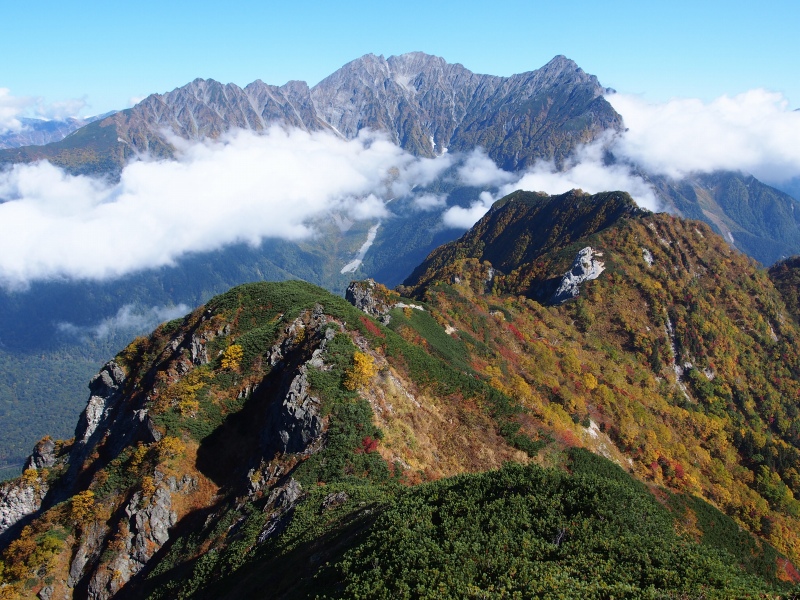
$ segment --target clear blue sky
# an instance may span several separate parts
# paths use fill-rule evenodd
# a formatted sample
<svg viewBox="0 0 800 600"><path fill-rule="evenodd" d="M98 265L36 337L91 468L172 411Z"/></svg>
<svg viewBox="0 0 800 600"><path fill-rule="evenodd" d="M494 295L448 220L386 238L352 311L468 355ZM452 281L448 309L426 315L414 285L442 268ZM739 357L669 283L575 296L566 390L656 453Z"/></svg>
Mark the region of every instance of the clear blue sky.
<svg viewBox="0 0 800 600"><path fill-rule="evenodd" d="M615 1L552 0L445 1L404 0L393 4L352 0L337 2L295 1L231 1L138 0L134 2L40 0L35 3L3 2L0 30L0 88L9 88L12 96L37 96L51 102L84 97L89 105L83 115L127 107L130 98L173 89L199 76L244 85L256 79L279 85L290 79L304 79L312 85L350 60L370 52L388 56L418 49L457 62L476 72L506 75L538 68L558 53L570 57L604 84L622 92L642 93L653 102L678 97L712 98L760 87L785 93L792 107L800 107L800 1L790 0L759 2L734 0Z"/></svg>

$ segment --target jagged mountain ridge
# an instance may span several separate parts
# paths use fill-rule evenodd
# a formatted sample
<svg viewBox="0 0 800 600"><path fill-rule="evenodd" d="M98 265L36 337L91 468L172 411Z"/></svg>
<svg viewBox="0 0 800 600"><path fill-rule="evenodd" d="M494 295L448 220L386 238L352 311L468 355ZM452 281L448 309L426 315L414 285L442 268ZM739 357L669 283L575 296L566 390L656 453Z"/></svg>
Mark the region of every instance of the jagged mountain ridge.
<svg viewBox="0 0 800 600"><path fill-rule="evenodd" d="M385 132L400 146L418 156L434 156L446 150L467 150L480 146L500 165L515 170L532 164L536 159L562 160L578 145L590 141L606 129L621 130L621 118L601 96L606 92L594 76L584 73L574 62L559 55L539 70L507 77L474 74L458 64L450 64L440 58L417 52L388 58L370 54L351 62L312 88L303 82L293 81L279 87L256 81L244 87L199 79L165 94L153 94L132 108L92 125L78 137L41 148L26 148L0 154L0 161L19 162L43 157L72 170L94 172L116 164L115 171L136 155L171 156L173 148L163 135L164 128L188 141L217 136L233 128L262 131L274 123L310 131L329 130L350 139L366 128ZM72 156L75 145L79 141L94 158Z"/></svg>
<svg viewBox="0 0 800 600"><path fill-rule="evenodd" d="M35 451L22 478L3 487L1 507L16 506L16 519L43 495L45 510L29 523L4 556L11 583L22 582L29 571L42 568L52 579L32 586L60 597L240 597L257 589L282 597L305 597L321 592L340 598L381 584L395 590L410 581L379 549L390 548L412 561L415 547L444 548L419 564L449 570L442 594L482 583L470 573L487 573L477 556L450 553L447 523L470 536L497 524L550 502L541 488L575 489L577 495L556 496L546 529L534 529L551 563L577 576L556 589L570 597L591 597L597 585L647 586L695 596L700 588L721 598L780 589L780 579L794 579L792 563L738 529L747 526L796 560L797 418L789 409L800 387L800 362L794 345L800 330L766 276L701 223L638 211L625 194L591 196L573 192L576 211L554 212L569 244L515 247L504 235L555 201L537 194L514 194L476 226L474 250L498 256L509 272L498 272L477 257L453 254L432 272L421 305L374 284L354 288L352 298L382 320L378 322L318 288L299 282L240 286L129 346L95 378L73 445L44 440ZM590 245L606 265L595 279L583 282L576 301L552 307L528 298L535 282L564 276L577 250ZM509 458L526 463L528 455L543 464L566 464L589 480L508 467L500 474L449 481L401 492L386 483L391 471L407 484L495 466ZM625 466L653 488L660 503L621 470L563 449L583 445ZM520 585L555 594L520 540L526 566ZM647 570L658 547L667 574L682 568L680 578ZM701 494L738 520L732 521L692 494ZM634 563L648 575L622 582ZM53 535L66 540L66 553L52 550ZM419 568L410 576L427 582L434 572ZM596 527L605 532L600 540L578 533ZM411 530L393 543L384 532ZM629 530L631 523L650 523L652 528ZM409 519L408 514L431 515L430 521ZM607 565L604 575L590 569L593 564ZM33 551L31 538L50 550ZM372 578L377 563L387 574ZM609 557L610 540L622 540Z"/></svg>

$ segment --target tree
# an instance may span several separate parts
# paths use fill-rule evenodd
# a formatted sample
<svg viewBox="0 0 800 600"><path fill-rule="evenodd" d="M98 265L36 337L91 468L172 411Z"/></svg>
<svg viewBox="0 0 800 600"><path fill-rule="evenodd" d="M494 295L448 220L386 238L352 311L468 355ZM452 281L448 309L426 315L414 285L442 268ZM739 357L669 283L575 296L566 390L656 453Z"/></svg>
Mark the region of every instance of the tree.
<svg viewBox="0 0 800 600"><path fill-rule="evenodd" d="M223 369L232 370L238 369L244 353L241 345L233 344L224 351L221 361L221 365Z"/></svg>
<svg viewBox="0 0 800 600"><path fill-rule="evenodd" d="M358 351L356 351L353 357L353 367L345 374L344 387L349 390L355 390L367 384L372 378L376 374L377 370L374 364L374 359L368 354Z"/></svg>

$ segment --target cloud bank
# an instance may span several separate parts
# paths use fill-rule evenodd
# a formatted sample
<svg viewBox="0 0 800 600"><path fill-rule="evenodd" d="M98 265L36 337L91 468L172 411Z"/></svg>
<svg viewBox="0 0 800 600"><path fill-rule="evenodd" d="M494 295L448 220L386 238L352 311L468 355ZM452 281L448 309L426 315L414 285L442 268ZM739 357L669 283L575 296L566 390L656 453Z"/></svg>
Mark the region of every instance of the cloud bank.
<svg viewBox="0 0 800 600"><path fill-rule="evenodd" d="M159 324L185 315L191 310L187 305L181 304L174 306L155 306L147 308L137 308L131 304L126 304L120 308L116 314L103 320L98 325L87 327L79 326L66 322L59 323L57 327L59 331L79 337L91 336L100 339L106 339L115 333L122 332L140 332L149 331Z"/></svg>
<svg viewBox="0 0 800 600"><path fill-rule="evenodd" d="M264 136L238 130L219 141L191 144L181 142L177 161L135 162L124 169L119 183L114 185L86 177L68 175L46 162L15 166L0 176L0 244L0 284L9 289L22 289L32 280L54 278L106 279L147 268L172 265L185 253L209 251L231 243L259 244L266 236L299 241L315 234L310 221L337 210L355 220L387 217L386 200L411 194L414 187L429 184L451 165L452 158L422 159L411 156L379 134L365 133L349 142L328 134L273 128Z"/></svg>
<svg viewBox="0 0 800 600"><path fill-rule="evenodd" d="M638 175L641 171L677 177L722 169L746 171L774 185L800 176L800 112L790 110L783 96L758 89L733 97L723 97L708 103L689 99L650 105L638 97L615 93L607 98L622 115L628 129L620 134L609 134L578 150L560 171L551 162L540 162L524 172L511 173L501 169L480 149L459 156L447 153L435 159L414 158L380 134L365 132L350 142L324 132L312 133L274 128L262 136L238 130L216 141L193 143L174 138L178 160L134 163L124 169L118 184L68 175L47 163L16 166L0 174L0 287L23 290L30 281L56 278L101 279L118 277L138 270L175 264L186 253L212 251L225 245L242 242L257 245L267 236L296 241L314 236L314 221L335 215L349 221L391 218L390 200L406 197L411 211L442 211L443 227L466 229L480 219L497 199L517 189L558 194L577 188L592 193L614 190L628 191L645 209L660 210L655 191ZM448 205L447 195L423 189L440 177L480 190L478 200L466 207ZM32 101L11 97L6 90L0 90L0 126L10 127ZM614 165L603 160L609 150L618 159Z"/></svg>
<svg viewBox="0 0 800 600"><path fill-rule="evenodd" d="M552 161L540 161L528 170L517 173L502 171L494 165L494 177L489 176L492 171L482 160L492 162L484 156L480 157L481 170L480 185L491 187L493 191L483 191L478 200L466 208L454 206L444 212L442 220L445 226L455 228L469 228L486 213L496 200L516 190L539 191L554 195L563 193L577 188L589 193L620 190L628 192L641 207L654 211L659 209L659 202L651 186L632 172L631 166L626 164L605 165L603 159L604 150L615 142L611 136L605 136L581 148L572 156L563 170L558 170ZM474 170L466 180L474 182ZM472 162L468 158L465 164Z"/></svg>
<svg viewBox="0 0 800 600"><path fill-rule="evenodd" d="M486 213L495 200L517 189L558 194L576 188L592 193L615 190L628 191L641 207L659 211L660 203L652 188L637 174L637 170L680 179L694 173L708 173L720 170L743 171L773 185L788 184L800 180L800 111L792 110L783 94L757 89L732 97L724 96L708 103L695 99L676 99L663 103L648 103L638 96L617 93L605 97L623 117L627 129L622 134L605 136L575 153L564 170L559 171L549 162L539 162L524 173L512 174L499 170L489 158L480 153L474 155L458 170L461 181L469 185L493 187L494 191L481 194L480 199L467 208L451 207L443 214L443 225L456 228L468 228ZM604 151L611 151L619 161L608 166L603 160Z"/></svg>
<svg viewBox="0 0 800 600"><path fill-rule="evenodd" d="M77 116L80 111L88 105L85 99L71 99L47 104L40 98L31 97L13 96L8 88L0 88L0 134L20 131L25 127L21 119L25 117L33 117L47 119L61 120L71 117Z"/></svg>
<svg viewBox="0 0 800 600"><path fill-rule="evenodd" d="M694 172L711 172L717 170L733 170L747 172L769 183L782 183L800 175L800 112L791 110L787 100L782 94L755 89L733 97L724 96L708 103L695 99L678 99L658 104L646 103L639 97L620 93L605 97L623 117L628 130L614 143L613 150L616 155L632 162L651 172L679 178Z"/></svg>

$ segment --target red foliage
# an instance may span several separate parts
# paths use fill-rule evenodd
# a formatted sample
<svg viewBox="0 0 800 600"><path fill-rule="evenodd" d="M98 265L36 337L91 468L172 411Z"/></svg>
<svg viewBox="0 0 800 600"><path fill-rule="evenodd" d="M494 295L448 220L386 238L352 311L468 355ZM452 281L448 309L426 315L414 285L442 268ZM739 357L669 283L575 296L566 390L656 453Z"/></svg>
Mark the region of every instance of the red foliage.
<svg viewBox="0 0 800 600"><path fill-rule="evenodd" d="M557 441L564 446L569 447L580 447L581 445L579 440L573 432L569 430L564 430L557 433L555 437Z"/></svg>
<svg viewBox="0 0 800 600"><path fill-rule="evenodd" d="M683 479L685 476L685 471L681 464L677 462L676 461L673 465L673 466L675 473L675 477L679 479Z"/></svg>
<svg viewBox="0 0 800 600"><path fill-rule="evenodd" d="M362 443L361 448L357 451L360 453L367 453L376 452L378 446L379 440L371 438L370 436L367 436L362 439Z"/></svg>
<svg viewBox="0 0 800 600"><path fill-rule="evenodd" d="M361 316L360 319L362 323L365 327L369 333L377 337L385 338L385 335L375 323L366 316Z"/></svg>
<svg viewBox="0 0 800 600"><path fill-rule="evenodd" d="M783 581L788 581L794 583L800 583L800 573L788 559L782 558L777 559L778 569L778 578Z"/></svg>
<svg viewBox="0 0 800 600"><path fill-rule="evenodd" d="M516 336L518 340L524 342L525 340L524 336L513 324L509 323L508 326L509 330Z"/></svg>

